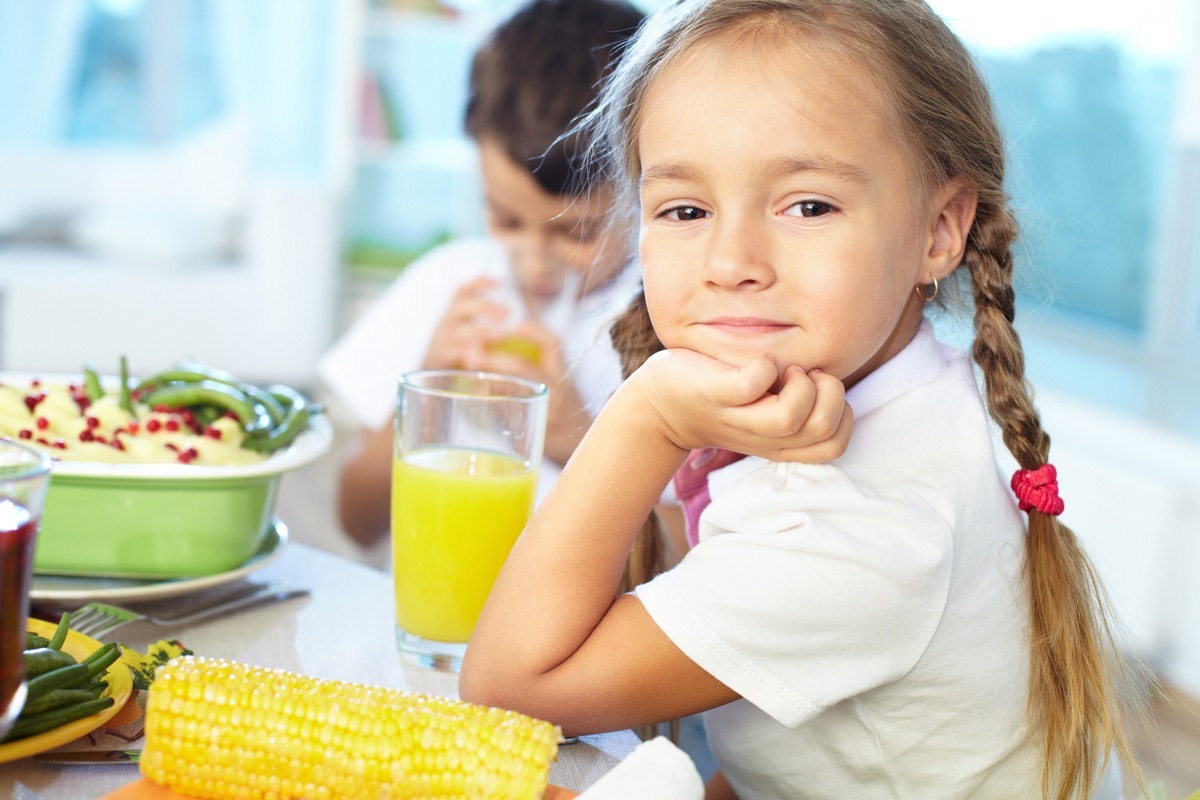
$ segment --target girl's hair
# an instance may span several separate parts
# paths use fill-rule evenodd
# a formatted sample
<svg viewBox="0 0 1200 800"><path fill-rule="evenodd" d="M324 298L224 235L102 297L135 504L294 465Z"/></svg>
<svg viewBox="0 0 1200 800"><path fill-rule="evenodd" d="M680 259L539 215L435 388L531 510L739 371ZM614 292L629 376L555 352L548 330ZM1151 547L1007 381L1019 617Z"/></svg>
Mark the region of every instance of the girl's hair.
<svg viewBox="0 0 1200 800"><path fill-rule="evenodd" d="M987 87L965 47L923 0L679 0L651 16L630 45L587 121L603 172L619 191L618 207L637 213L636 181L639 174L637 128L643 97L653 80L697 42L714 38L777 37L774 41L815 46L860 65L892 102L891 111L915 168L918 188L933 189L957 178L979 197L964 259L973 294L975 337L972 354L984 377L987 404L1006 445L1023 469L1035 469L1047 462L1050 440L1041 425L1024 372L1024 357L1014 322L1013 253L1018 227L1004 190L1004 146ZM1028 711L1043 740L1043 795L1063 799L1088 794L1115 749L1138 784L1143 783L1122 725L1117 678L1124 673L1101 583L1072 531L1053 516L1030 510L1024 575L1030 598L1031 675ZM612 336L629 372L661 346L653 334L644 300L637 301L614 326Z"/></svg>

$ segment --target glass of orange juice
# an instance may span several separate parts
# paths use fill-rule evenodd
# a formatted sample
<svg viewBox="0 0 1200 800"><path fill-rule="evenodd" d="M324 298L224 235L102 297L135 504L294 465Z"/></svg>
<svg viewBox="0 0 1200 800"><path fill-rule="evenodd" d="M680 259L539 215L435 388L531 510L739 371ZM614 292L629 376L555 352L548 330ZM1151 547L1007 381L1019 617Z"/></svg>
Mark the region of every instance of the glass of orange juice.
<svg viewBox="0 0 1200 800"><path fill-rule="evenodd" d="M391 520L397 644L404 660L429 668L457 671L469 637L503 562L532 512L545 435L548 393L544 384L502 374L456 370L421 370L404 374L399 380L392 474Z"/></svg>

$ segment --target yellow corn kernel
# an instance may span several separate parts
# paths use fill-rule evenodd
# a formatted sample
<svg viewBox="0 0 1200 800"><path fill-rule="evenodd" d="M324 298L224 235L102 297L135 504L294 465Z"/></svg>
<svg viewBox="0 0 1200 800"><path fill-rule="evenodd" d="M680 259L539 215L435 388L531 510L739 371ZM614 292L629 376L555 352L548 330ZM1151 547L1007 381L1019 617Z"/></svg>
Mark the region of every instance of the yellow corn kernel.
<svg viewBox="0 0 1200 800"><path fill-rule="evenodd" d="M240 800L244 798L304 798L311 800L398 798L543 798L551 766L561 735L557 726L513 712L440 697L307 676L218 659L184 655L160 668L147 700L145 746L140 762L143 775L184 795L207 800Z"/></svg>

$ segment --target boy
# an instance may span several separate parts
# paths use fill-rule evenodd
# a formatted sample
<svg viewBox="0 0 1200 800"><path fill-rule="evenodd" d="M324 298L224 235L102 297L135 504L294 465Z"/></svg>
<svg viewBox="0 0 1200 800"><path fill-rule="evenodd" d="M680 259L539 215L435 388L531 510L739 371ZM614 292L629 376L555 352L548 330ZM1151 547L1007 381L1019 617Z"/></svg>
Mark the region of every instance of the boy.
<svg viewBox="0 0 1200 800"><path fill-rule="evenodd" d="M579 139L568 132L574 118L592 102L601 80L644 15L632 5L617 0L534 0L517 9L478 49L472 63L465 129L478 145L489 238L457 241L441 246L411 265L318 363L318 375L364 426L342 466L339 488L339 514L343 528L358 544L370 547L388 534L394 405L398 375L416 368L462 368L516 374L549 386L549 417L538 497L544 494L621 377L619 361L609 341L608 327L638 287L637 269L624 269L628 251L620 235L600 228L610 197L577 168L582 156Z"/></svg>

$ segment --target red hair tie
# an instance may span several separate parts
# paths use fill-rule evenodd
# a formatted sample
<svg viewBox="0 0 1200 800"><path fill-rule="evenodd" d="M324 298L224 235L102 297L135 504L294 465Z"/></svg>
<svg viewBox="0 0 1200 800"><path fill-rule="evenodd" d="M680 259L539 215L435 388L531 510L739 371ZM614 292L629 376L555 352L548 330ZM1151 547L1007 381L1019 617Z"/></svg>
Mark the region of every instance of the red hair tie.
<svg viewBox="0 0 1200 800"><path fill-rule="evenodd" d="M1064 501L1059 497L1055 466L1047 463L1036 469L1030 470L1018 470L1012 477L1011 486L1019 502L1020 510L1025 511L1035 508L1043 513L1058 516L1064 509Z"/></svg>

